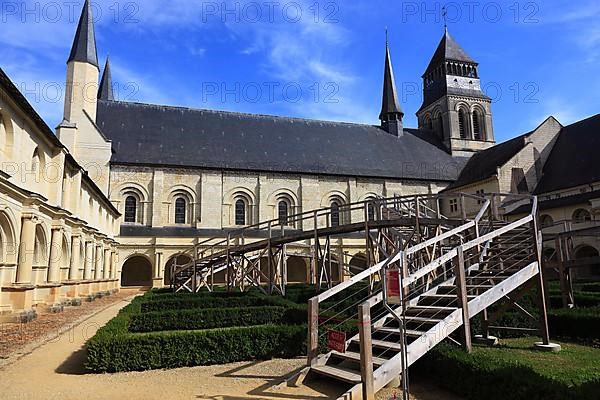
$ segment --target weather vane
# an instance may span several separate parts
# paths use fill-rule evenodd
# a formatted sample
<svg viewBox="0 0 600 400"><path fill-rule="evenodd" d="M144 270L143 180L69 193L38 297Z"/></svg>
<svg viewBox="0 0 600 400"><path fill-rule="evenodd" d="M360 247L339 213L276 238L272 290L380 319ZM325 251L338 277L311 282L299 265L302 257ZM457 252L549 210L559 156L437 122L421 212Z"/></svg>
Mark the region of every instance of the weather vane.
<svg viewBox="0 0 600 400"><path fill-rule="evenodd" d="M447 11L446 6L443 6L442 11L442 15L444 22L444 28L447 29Z"/></svg>

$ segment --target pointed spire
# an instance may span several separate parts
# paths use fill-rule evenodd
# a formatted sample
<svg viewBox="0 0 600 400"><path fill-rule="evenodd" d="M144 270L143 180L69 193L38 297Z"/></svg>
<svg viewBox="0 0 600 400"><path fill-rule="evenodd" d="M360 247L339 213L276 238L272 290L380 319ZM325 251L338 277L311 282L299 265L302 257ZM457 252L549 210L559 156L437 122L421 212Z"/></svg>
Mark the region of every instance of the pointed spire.
<svg viewBox="0 0 600 400"><path fill-rule="evenodd" d="M445 27L444 34L428 66L426 71L437 67L445 61L449 60L454 61L464 62L472 64L477 64L455 40L450 35L447 27Z"/></svg>
<svg viewBox="0 0 600 400"><path fill-rule="evenodd" d="M399 104L397 97L397 93L390 54L387 33L387 28L386 31L386 54L384 78L383 94L382 109L379 117L381 121L386 121L393 119L402 118L404 114Z"/></svg>
<svg viewBox="0 0 600 400"><path fill-rule="evenodd" d="M103 100L114 101L112 75L110 65L110 58L107 56L106 62L103 74L102 76L98 93L98 99Z"/></svg>
<svg viewBox="0 0 600 400"><path fill-rule="evenodd" d="M69 58L68 59L67 63L75 61L88 63L98 67L98 62L96 45L93 21L93 17L89 0L86 0L84 4Z"/></svg>

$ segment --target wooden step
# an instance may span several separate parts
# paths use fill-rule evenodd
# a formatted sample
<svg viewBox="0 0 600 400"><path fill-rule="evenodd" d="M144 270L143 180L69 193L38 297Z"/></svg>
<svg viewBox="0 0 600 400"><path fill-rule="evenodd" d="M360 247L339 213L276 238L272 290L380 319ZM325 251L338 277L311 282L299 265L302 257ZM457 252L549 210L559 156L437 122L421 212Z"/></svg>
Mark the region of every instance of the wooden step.
<svg viewBox="0 0 600 400"><path fill-rule="evenodd" d="M424 295L419 298L422 299L431 298L438 299L457 299L457 295L455 294L432 294L430 295ZM476 295L467 295L468 299L473 299L477 297Z"/></svg>
<svg viewBox="0 0 600 400"><path fill-rule="evenodd" d="M416 306L411 306L407 308L406 312L408 313L417 312L426 314L427 313L445 313L449 314L453 312L458 309L455 307L429 306L426 306L418 305Z"/></svg>
<svg viewBox="0 0 600 400"><path fill-rule="evenodd" d="M360 372L338 366L324 365L322 366L311 367L311 371L313 371L321 375L340 380L349 383L353 384L357 384L361 382Z"/></svg>
<svg viewBox="0 0 600 400"><path fill-rule="evenodd" d="M374 332L380 332L388 334L399 334L399 330L400 329L396 328L382 327L384 328L379 328ZM420 331L414 330L405 330L405 332L406 336L411 337L420 337L425 333Z"/></svg>
<svg viewBox="0 0 600 400"><path fill-rule="evenodd" d="M336 351L332 351L331 356L341 360L353 362L360 363L360 354L355 352L349 352L341 353ZM382 358L373 356L372 358L374 366L380 366L386 363L389 360Z"/></svg>

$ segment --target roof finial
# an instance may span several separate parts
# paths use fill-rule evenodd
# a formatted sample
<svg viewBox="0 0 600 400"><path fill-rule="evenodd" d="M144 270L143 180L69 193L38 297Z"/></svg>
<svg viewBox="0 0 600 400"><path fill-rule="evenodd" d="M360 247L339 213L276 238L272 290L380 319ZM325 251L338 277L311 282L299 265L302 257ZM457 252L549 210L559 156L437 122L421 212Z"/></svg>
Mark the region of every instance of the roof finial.
<svg viewBox="0 0 600 400"><path fill-rule="evenodd" d="M387 47L388 45L388 28L386 25L385 29L386 45Z"/></svg>
<svg viewBox="0 0 600 400"><path fill-rule="evenodd" d="M446 6L443 6L442 9L442 15L444 22L444 27L446 34L447 32L447 11Z"/></svg>

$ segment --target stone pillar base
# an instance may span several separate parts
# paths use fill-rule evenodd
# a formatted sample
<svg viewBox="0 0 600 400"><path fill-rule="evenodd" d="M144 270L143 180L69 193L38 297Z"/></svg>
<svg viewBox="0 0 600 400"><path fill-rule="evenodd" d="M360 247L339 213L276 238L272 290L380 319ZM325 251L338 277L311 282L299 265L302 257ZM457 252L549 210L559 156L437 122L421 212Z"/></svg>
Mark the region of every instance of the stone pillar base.
<svg viewBox="0 0 600 400"><path fill-rule="evenodd" d="M164 286L163 283L163 278L153 278L152 283L152 288L161 288Z"/></svg>
<svg viewBox="0 0 600 400"><path fill-rule="evenodd" d="M13 312L18 312L26 310L31 310L33 306L33 303L35 287L34 285L20 285L16 285L6 286L2 287L3 297L8 298L8 302L11 306Z"/></svg>
<svg viewBox="0 0 600 400"><path fill-rule="evenodd" d="M483 337L483 335L475 335L473 339L473 343L480 344L488 346L496 346L500 343L499 342L498 338L494 336Z"/></svg>
<svg viewBox="0 0 600 400"><path fill-rule="evenodd" d="M546 352L560 352L562 348L559 344L551 343L550 343L546 345L542 342L536 342L534 345L534 349L539 351Z"/></svg>

